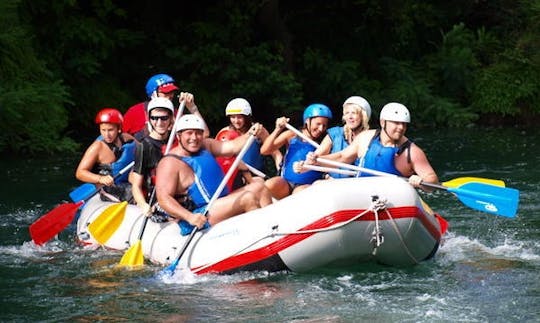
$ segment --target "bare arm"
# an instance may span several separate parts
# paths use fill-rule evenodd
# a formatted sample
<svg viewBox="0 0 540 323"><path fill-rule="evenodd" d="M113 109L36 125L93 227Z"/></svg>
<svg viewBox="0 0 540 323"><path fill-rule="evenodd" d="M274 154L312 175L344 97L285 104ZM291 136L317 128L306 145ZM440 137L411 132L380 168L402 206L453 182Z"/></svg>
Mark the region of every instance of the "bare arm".
<svg viewBox="0 0 540 323"><path fill-rule="evenodd" d="M184 99L186 101L185 105L188 110L193 114L199 117L203 120L204 125L204 129L203 134L204 138L208 138L210 136L210 132L208 127L202 115L199 110L194 101L194 95L190 93L186 92L181 92L179 96L179 100L181 103Z"/></svg>
<svg viewBox="0 0 540 323"><path fill-rule="evenodd" d="M112 185L114 182L112 176L105 176L93 173L91 171L95 164L99 162L99 155L102 143L101 141L94 141L88 148L85 152L77 168L75 175L77 179L83 182L90 183L100 184L105 185Z"/></svg>
<svg viewBox="0 0 540 323"><path fill-rule="evenodd" d="M138 173L132 171L129 175L129 181L131 185L133 197L137 205L145 212L148 210L149 206L143 191L144 180L144 176Z"/></svg>
<svg viewBox="0 0 540 323"><path fill-rule="evenodd" d="M204 143L205 148L211 152L215 156L230 156L237 155L241 151L245 144L248 139L252 134L258 137L261 135L261 131L262 125L258 123L252 125L249 131L233 140L227 141L220 141L210 138L205 138Z"/></svg>
<svg viewBox="0 0 540 323"><path fill-rule="evenodd" d="M171 157L165 157L158 163L156 178L156 194L159 205L171 216L177 219L185 220L191 224L201 228L206 221L206 217L201 214L195 214L186 209L176 200L175 196L179 193L183 193L187 191L187 182L193 181L193 173L190 167L183 162Z"/></svg>
<svg viewBox="0 0 540 323"><path fill-rule="evenodd" d="M331 139L329 135L327 134L322 141L319 147L316 149L314 153L318 156L327 155L331 150L333 144Z"/></svg>
<svg viewBox="0 0 540 323"><path fill-rule="evenodd" d="M437 184L439 183L438 177L435 171L431 165L424 151L414 144L412 144L411 149L411 159L412 169L417 176L413 175L409 178L409 182L415 186L415 187L419 187L426 191L432 191L433 189L424 186L418 185L422 182Z"/></svg>
<svg viewBox="0 0 540 323"><path fill-rule="evenodd" d="M260 150L261 154L266 155L272 154L275 151L280 149L283 145L287 144L290 140L295 134L291 130L283 131L289 119L285 117L281 117L276 120L276 124L275 128L266 138L263 143Z"/></svg>

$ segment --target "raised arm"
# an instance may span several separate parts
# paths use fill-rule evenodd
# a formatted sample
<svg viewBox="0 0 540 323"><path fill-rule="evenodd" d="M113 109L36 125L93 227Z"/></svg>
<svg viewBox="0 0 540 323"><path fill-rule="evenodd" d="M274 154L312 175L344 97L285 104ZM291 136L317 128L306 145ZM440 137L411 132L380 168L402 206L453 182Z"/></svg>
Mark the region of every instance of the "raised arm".
<svg viewBox="0 0 540 323"><path fill-rule="evenodd" d="M203 120L204 124L204 129L205 127L203 134L204 138L208 138L210 136L210 132L208 127L203 117L195 103L193 94L186 92L181 92L179 96L179 102L186 101L185 105L188 110L193 114L199 117Z"/></svg>
<svg viewBox="0 0 540 323"><path fill-rule="evenodd" d="M227 141L222 141L216 140L212 138L205 138L204 143L205 148L211 152L215 156L228 156L237 155L241 151L243 147L250 135L254 135L260 139L261 133L262 125L258 123L254 123L251 127L248 132L238 137L233 140Z"/></svg>
<svg viewBox="0 0 540 323"><path fill-rule="evenodd" d="M276 119L276 125L274 129L268 136L263 143L260 150L261 154L266 155L271 154L289 142L290 138L294 136L293 132L288 130L284 131L286 125L289 120L290 119L285 117L281 117Z"/></svg>

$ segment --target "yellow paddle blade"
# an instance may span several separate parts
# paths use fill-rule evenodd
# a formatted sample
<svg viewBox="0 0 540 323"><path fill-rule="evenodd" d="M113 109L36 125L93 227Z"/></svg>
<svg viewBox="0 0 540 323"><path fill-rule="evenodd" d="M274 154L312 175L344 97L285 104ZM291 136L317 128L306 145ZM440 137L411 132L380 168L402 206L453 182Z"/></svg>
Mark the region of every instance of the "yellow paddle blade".
<svg viewBox="0 0 540 323"><path fill-rule="evenodd" d="M500 180L493 179L489 179L477 177L461 177L459 178L454 179L442 183L443 186L454 188L457 188L465 184L472 182L487 184L501 187L505 187L505 185L504 181Z"/></svg>
<svg viewBox="0 0 540 323"><path fill-rule="evenodd" d="M113 234L114 234L121 224L124 218L126 209L128 203L126 201L111 205L104 210L88 227L90 232L96 241L97 241L101 244L105 244Z"/></svg>
<svg viewBox="0 0 540 323"><path fill-rule="evenodd" d="M141 240L139 240L127 250L122 257L119 263L119 266L142 266L144 263L144 259L142 249L142 245Z"/></svg>

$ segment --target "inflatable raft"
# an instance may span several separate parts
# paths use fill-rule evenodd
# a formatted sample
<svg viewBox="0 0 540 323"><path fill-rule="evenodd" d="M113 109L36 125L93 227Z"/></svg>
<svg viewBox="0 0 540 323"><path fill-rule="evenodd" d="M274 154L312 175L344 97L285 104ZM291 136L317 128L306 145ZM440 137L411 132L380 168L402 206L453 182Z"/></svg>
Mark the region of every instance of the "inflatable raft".
<svg viewBox="0 0 540 323"><path fill-rule="evenodd" d="M230 273L240 271L275 271L286 270L302 272L328 266L348 265L371 261L394 266L407 266L416 264L433 256L438 248L444 228L444 221L423 202L414 188L402 179L391 177L365 177L324 181L266 207L236 216L197 233L183 254L178 267L191 270L194 274L217 273ZM178 224L174 222L158 223L148 221L142 239L142 248L145 258L156 264L168 265L176 259L188 236L181 236ZM128 204L121 224L103 246L111 249L124 250L137 241L143 220L143 215L138 207ZM81 212L77 225L77 237L83 244L98 246L88 227L111 203L101 201L97 196L88 201Z"/></svg>

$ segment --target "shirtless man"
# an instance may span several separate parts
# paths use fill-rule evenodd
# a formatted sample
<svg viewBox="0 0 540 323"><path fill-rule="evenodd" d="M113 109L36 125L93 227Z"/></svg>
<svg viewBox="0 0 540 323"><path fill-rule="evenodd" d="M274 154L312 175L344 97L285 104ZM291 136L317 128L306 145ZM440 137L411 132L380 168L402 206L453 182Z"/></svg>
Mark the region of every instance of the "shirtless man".
<svg viewBox="0 0 540 323"><path fill-rule="evenodd" d="M167 155L163 157L158 165L156 179L156 192L159 206L171 217L178 220L183 235L189 234L195 226L200 229L213 225L233 216L268 205L272 202L270 193L261 182L255 182L247 185L229 194L226 189L221 193L219 198L206 210L207 204L220 185L224 175L215 157L236 155L241 151L250 134L260 135L261 129L261 124L254 124L247 133L231 141L221 141L210 138L203 138L204 122L200 117L191 114L182 116L179 121L176 134L179 144Z"/></svg>

